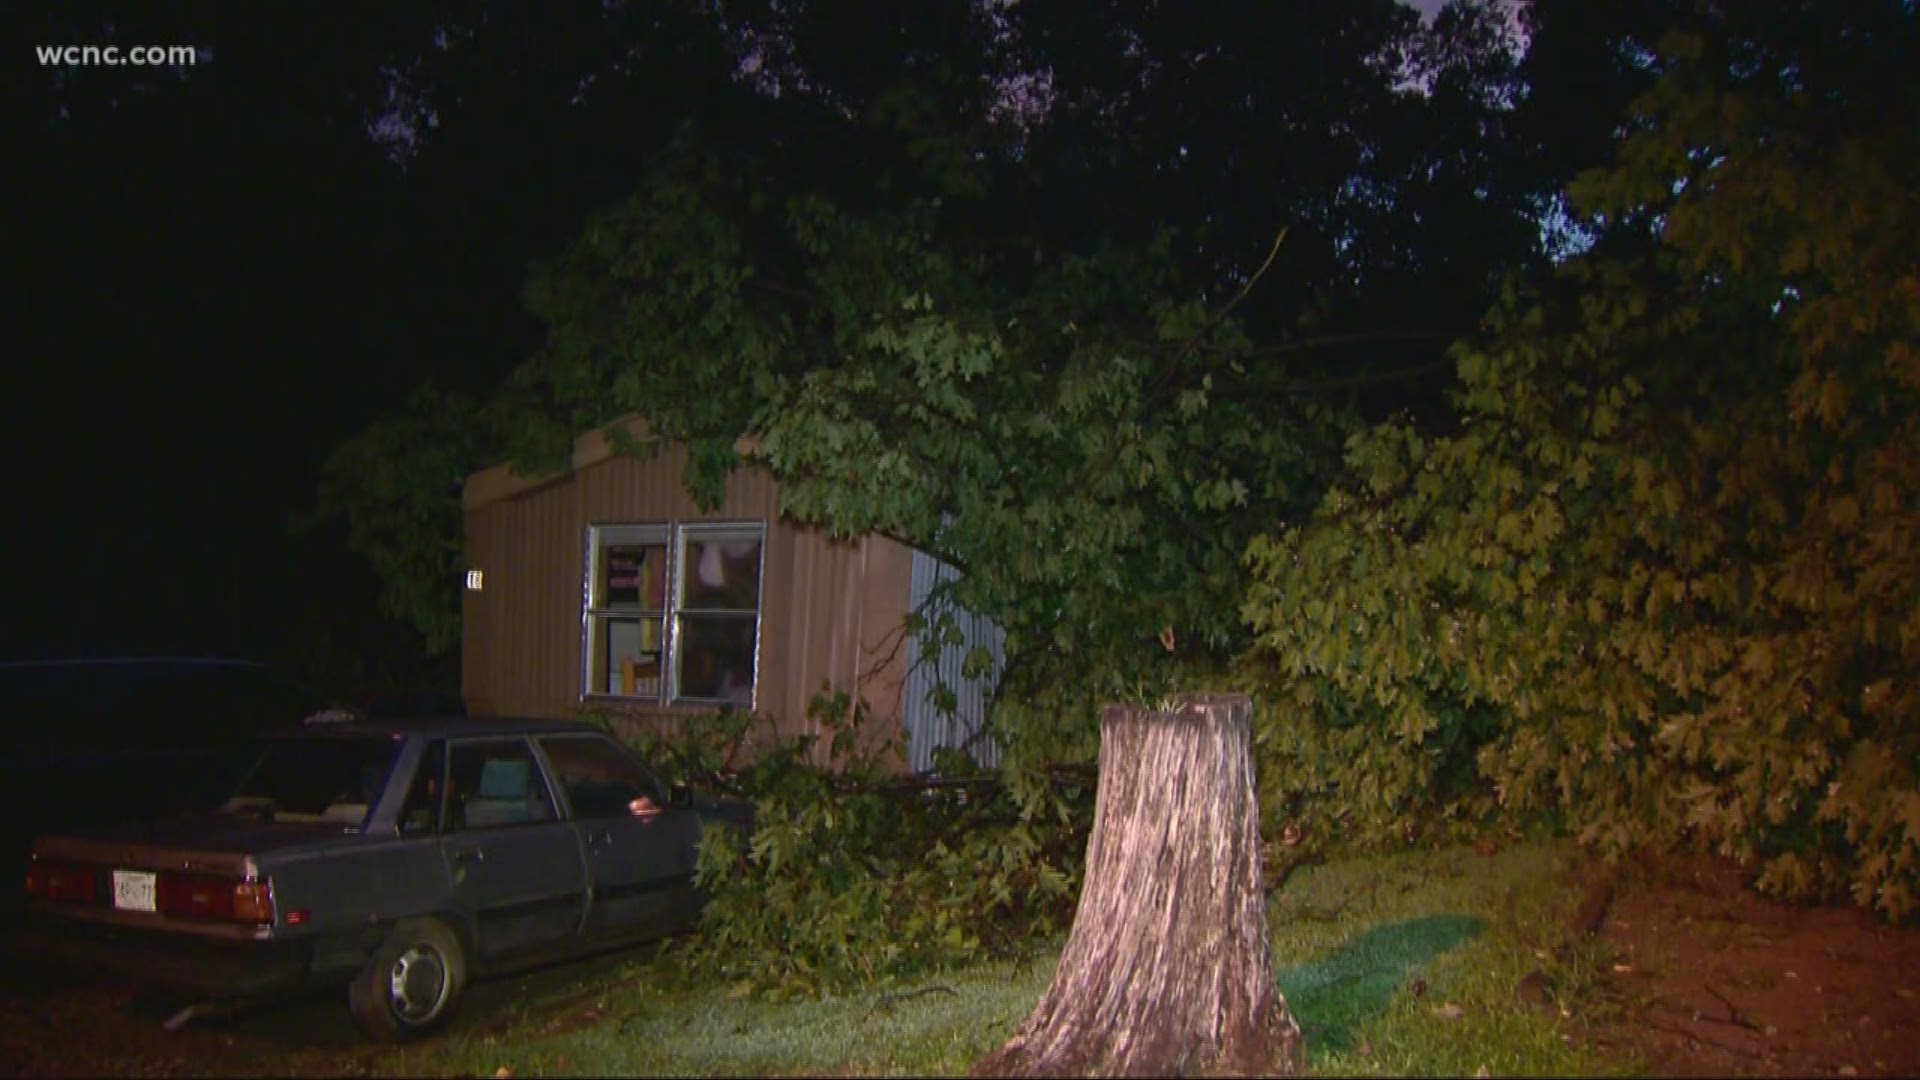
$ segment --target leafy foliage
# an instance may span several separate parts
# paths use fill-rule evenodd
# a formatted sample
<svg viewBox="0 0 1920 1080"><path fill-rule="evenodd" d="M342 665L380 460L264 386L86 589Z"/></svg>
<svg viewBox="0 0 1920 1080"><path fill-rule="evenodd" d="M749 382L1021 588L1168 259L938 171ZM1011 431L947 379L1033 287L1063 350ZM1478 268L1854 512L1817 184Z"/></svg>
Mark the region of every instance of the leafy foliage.
<svg viewBox="0 0 1920 1080"><path fill-rule="evenodd" d="M1273 690L1261 729L1270 807L1283 811L1310 797L1376 841L1433 819L1469 826L1498 817L1557 816L1583 840L1616 855L1639 844L1688 843L1763 862L1761 885L1796 898L1841 892L1896 919L1920 907L1920 534L1920 227L1910 194L1920 176L1920 102L1901 66L1920 38L1908 6L1730 5L1707 34L1671 34L1617 163L1575 186L1577 204L1614 228L1595 250L1532 294L1512 293L1490 318L1484 343L1458 347L1460 424L1435 437L1403 418L1356 435L1347 445L1347 475L1303 527L1255 540L1246 552L1256 580L1242 610L1260 637L1250 665Z"/></svg>
<svg viewBox="0 0 1920 1080"><path fill-rule="evenodd" d="M655 759L693 764L732 760L741 766L724 780L726 792L752 799L756 813L751 836L710 828L700 850L696 881L710 894L700 937L687 944L688 972L775 997L890 982L995 956L1021 954L1029 938L1063 929L1076 891L1092 796L1084 782L1010 786L966 769L964 757L943 763L954 773L935 787L900 780L887 763L891 742L864 738L865 712L842 693L821 693L809 713L827 740L827 755L815 754L817 737L808 735L777 743L743 763L733 753L745 720L723 718L710 728L694 728L671 749L657 744L640 749Z"/></svg>
<svg viewBox="0 0 1920 1080"><path fill-rule="evenodd" d="M1429 33L1405 8L1380 0L1344 6L1247 4L1192 20L1127 6L1090 26L1069 13L962 3L913 6L850 28L827 6L739 4L723 12L728 34L766 95L654 142L631 197L607 209L528 281L528 306L548 327L544 344L492 402L494 454L533 467L563 464L569 439L620 416L644 417L652 438L689 446L688 487L710 503L744 446L781 481L787 515L846 536L878 529L964 569L951 597L1008 630L1004 702L1026 701L1027 713L1002 717L1003 743L1032 739L1014 757L1033 762L1091 756L1093 702L1165 678L1189 658L1230 656L1248 641L1235 612L1244 544L1268 521L1304 512L1324 483L1361 392L1387 383L1413 394L1439 373L1438 349L1480 305L1490 275L1534 253L1529 197L1539 178L1495 153L1517 78L1489 4L1461 3ZM340 499L377 545L423 546L377 494L360 508ZM452 618L450 597L407 584L388 593L428 628ZM381 567L404 574L424 560L389 551ZM1429 95L1398 85L1410 73L1432 79Z"/></svg>
<svg viewBox="0 0 1920 1080"><path fill-rule="evenodd" d="M1017 686L1075 683L1087 699L1119 692L1123 657L1154 653L1160 631L1173 625L1194 648L1228 649L1243 635L1233 614L1239 552L1259 522L1305 505L1319 457L1309 448L1332 443L1341 412L1286 393L1286 379L1260 360L1223 305L1196 300L1175 271L1166 239L1144 251L1100 250L1091 255L983 252L964 238L973 210L944 197L913 198L895 210L851 213L819 196L766 200L753 184L693 160L601 219L529 292L553 328L546 350L522 375L543 416L573 416L561 434L594 417L643 416L652 435L690 447L689 488L712 501L745 434L781 484L783 513L841 536L880 531L964 569L952 598L1004 626Z"/></svg>
<svg viewBox="0 0 1920 1080"><path fill-rule="evenodd" d="M346 522L348 547L368 560L383 583L381 602L388 614L410 621L433 653L459 643L458 585L463 553L460 492L468 476L495 441L489 413L469 399L425 386L414 393L407 412L382 420L334 450L324 465L317 509L309 518L333 517Z"/></svg>

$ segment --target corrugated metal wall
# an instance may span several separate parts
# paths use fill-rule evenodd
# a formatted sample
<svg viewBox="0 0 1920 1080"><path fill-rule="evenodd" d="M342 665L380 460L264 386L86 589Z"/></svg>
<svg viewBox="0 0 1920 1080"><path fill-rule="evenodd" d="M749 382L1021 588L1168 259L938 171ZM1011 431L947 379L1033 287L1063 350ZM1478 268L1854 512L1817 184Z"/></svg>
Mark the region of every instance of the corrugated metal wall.
<svg viewBox="0 0 1920 1080"><path fill-rule="evenodd" d="M875 738L900 724L901 687L908 653L900 645L912 561L910 549L880 537L837 543L818 530L797 528L779 518L777 485L763 469L742 469L730 478L721 507L711 515L700 513L680 484L685 453L674 448L644 463L620 456L577 469L561 479L466 507L468 567L483 571L483 590L466 592L463 610L463 694L473 715L564 716L602 699L583 699L581 653L583 589L589 525L665 521L765 521L768 527L763 569L757 711L773 718L782 734L808 733L807 704L825 680L863 695L877 720Z"/></svg>
<svg viewBox="0 0 1920 1080"><path fill-rule="evenodd" d="M955 607L954 611L963 641L942 645L932 662L921 659L919 635L911 635L905 648L910 663L903 692L903 716L908 735L908 764L915 773L932 770L934 750L947 747L966 749L985 768L999 765L1002 751L992 739L982 734L987 705L1005 663L1004 632L992 619ZM926 607L936 583L957 581L958 570L925 552L912 551L909 610L922 612L931 628L939 609ZM976 646L985 648L993 660L990 670L978 679L967 679L962 673L966 656ZM936 707L936 692L942 683L955 695L957 706L950 714Z"/></svg>

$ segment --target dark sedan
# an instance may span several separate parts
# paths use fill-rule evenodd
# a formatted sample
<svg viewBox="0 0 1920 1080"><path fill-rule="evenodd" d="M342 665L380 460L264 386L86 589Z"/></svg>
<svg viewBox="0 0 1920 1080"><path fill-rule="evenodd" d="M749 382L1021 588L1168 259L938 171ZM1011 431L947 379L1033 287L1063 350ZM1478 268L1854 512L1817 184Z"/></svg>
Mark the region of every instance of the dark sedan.
<svg viewBox="0 0 1920 1080"><path fill-rule="evenodd" d="M0 867L17 884L33 835L212 809L228 794L247 763L250 744L264 732L295 727L306 717L334 707L332 701L263 664L233 659L161 657L96 657L81 659L0 662L0 712L8 731L0 743ZM0 896L0 922L10 923L17 912L17 895L9 889Z"/></svg>
<svg viewBox="0 0 1920 1080"><path fill-rule="evenodd" d="M247 775L216 814L44 836L35 842L26 880L31 914L47 925L44 946L101 962L214 1005L314 983L345 984L356 1021L373 1037L399 1040L430 1029L450 1016L469 977L533 958L672 933L695 922L701 903L692 876L702 828L719 819L745 825L745 809L668 791L646 765L592 726L565 721L458 720L320 723L263 742Z"/></svg>

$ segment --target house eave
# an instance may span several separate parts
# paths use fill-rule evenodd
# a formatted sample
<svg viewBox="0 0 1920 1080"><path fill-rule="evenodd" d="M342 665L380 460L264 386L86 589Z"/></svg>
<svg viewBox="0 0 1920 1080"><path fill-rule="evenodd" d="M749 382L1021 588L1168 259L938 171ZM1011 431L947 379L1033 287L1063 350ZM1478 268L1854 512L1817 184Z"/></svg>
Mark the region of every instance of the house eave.
<svg viewBox="0 0 1920 1080"><path fill-rule="evenodd" d="M569 466L565 469L529 476L517 472L510 463L501 463L471 474L465 483L462 500L463 508L469 511L508 499L521 494L562 481L577 472L615 457L619 453L606 431L613 428L623 428L636 439L645 440L650 428L641 417L625 417L588 432L576 440ZM754 456L760 449L760 440L756 436L745 435L736 440L735 449L744 457Z"/></svg>

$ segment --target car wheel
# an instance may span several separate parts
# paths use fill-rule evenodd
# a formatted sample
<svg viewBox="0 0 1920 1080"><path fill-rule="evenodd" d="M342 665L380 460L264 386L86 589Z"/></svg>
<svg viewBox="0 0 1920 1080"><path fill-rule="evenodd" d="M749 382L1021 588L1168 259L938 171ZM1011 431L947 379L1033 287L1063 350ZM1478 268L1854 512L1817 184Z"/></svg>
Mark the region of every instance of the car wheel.
<svg viewBox="0 0 1920 1080"><path fill-rule="evenodd" d="M454 1010L467 978L467 960L459 937L447 924L435 918L404 920L396 926L349 987L349 1005L358 1025L373 1039L390 1042L402 1041L432 1030L447 1019Z"/></svg>

